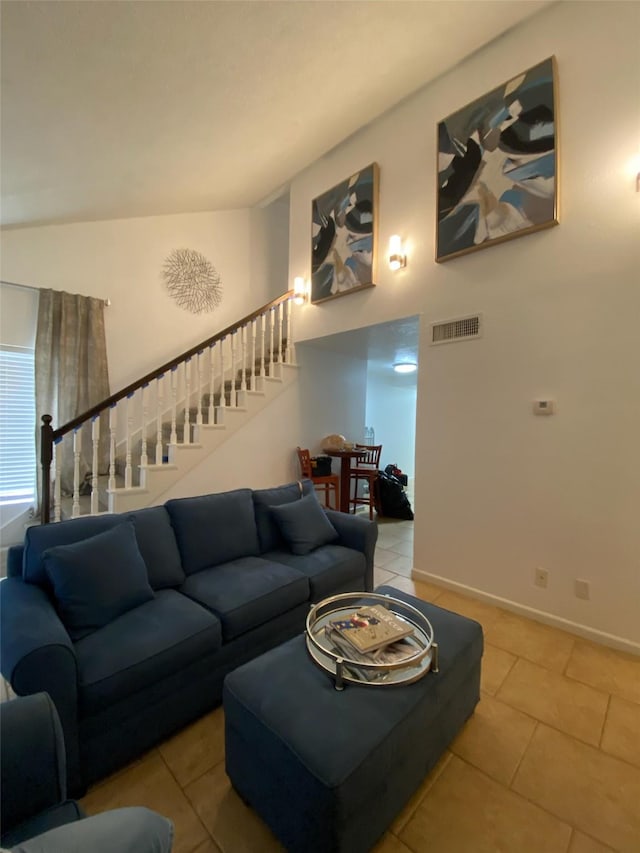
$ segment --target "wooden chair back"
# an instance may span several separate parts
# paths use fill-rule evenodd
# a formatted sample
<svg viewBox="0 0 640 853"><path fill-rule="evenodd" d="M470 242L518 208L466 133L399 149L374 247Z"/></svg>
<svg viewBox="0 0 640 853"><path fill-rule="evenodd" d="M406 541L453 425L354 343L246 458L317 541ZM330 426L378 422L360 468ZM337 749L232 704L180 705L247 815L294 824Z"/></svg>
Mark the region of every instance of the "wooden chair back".
<svg viewBox="0 0 640 853"><path fill-rule="evenodd" d="M301 473L301 477L304 479L312 479L313 475L310 451L307 449L303 449L297 446L297 453L299 461Z"/></svg>
<svg viewBox="0 0 640 853"><path fill-rule="evenodd" d="M362 467L370 468L376 471L379 469L382 445L372 445L356 444L355 448L359 450L366 450L366 455L358 458L355 462L355 466L359 468Z"/></svg>
<svg viewBox="0 0 640 853"><path fill-rule="evenodd" d="M299 461L301 474L302 479L311 479L316 489L322 491L324 495L325 506L333 509L338 510L340 505L339 490L340 477L336 474L332 474L325 476L318 476L314 474L312 462L309 450L298 447L296 449ZM332 492L334 496L334 504L332 508L330 502L330 495Z"/></svg>

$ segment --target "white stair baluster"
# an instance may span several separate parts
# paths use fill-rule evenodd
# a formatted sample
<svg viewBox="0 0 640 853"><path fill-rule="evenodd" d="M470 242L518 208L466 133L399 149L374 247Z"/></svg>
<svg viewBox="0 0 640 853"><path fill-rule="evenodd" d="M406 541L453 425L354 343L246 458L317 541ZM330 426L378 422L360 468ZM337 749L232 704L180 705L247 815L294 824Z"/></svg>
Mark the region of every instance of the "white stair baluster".
<svg viewBox="0 0 640 853"><path fill-rule="evenodd" d="M132 468L131 445L131 436L133 421L131 403L133 392L126 397L126 427L125 450L125 482L124 486L127 490L132 487Z"/></svg>
<svg viewBox="0 0 640 853"><path fill-rule="evenodd" d="M91 488L90 513L93 515L98 512L98 477L99 455L100 421L100 415L95 415L92 420L92 469Z"/></svg>
<svg viewBox="0 0 640 853"><path fill-rule="evenodd" d="M59 522L61 519L61 475L62 453L61 443L63 440L63 436L54 441L54 479L54 521Z"/></svg>
<svg viewBox="0 0 640 853"><path fill-rule="evenodd" d="M255 318L251 323L251 391L257 391L256 382L256 344L257 322Z"/></svg>
<svg viewBox="0 0 640 853"><path fill-rule="evenodd" d="M109 451L109 469L108 490L111 491L115 490L116 486L115 473L115 459L117 415L116 404L112 404L109 411L110 450Z"/></svg>
<svg viewBox="0 0 640 853"><path fill-rule="evenodd" d="M262 337L261 348L262 352L261 357L261 362L260 375L263 379L266 375L267 342L266 333L266 315L264 312L261 316L261 329Z"/></svg>
<svg viewBox="0 0 640 853"><path fill-rule="evenodd" d="M177 442L176 419L177 395L177 366L171 367L171 424L170 445L176 446Z"/></svg>
<svg viewBox="0 0 640 853"><path fill-rule="evenodd" d="M220 343L220 360L221 382L220 402L219 404L220 408L225 409L226 407L225 371L225 356L224 349L225 351L224 343L226 339L224 337Z"/></svg>
<svg viewBox="0 0 640 853"><path fill-rule="evenodd" d="M164 374L161 374L156 380L156 437L155 460L155 465L163 465L162 425L163 406L164 394Z"/></svg>
<svg viewBox="0 0 640 853"><path fill-rule="evenodd" d="M277 361L281 363L284 359L283 350L283 318L284 304L280 303L278 307L278 346Z"/></svg>
<svg viewBox="0 0 640 853"><path fill-rule="evenodd" d="M286 337L285 360L287 364L292 364L292 322L291 324L292 316L292 300L289 298L286 303Z"/></svg>
<svg viewBox="0 0 640 853"><path fill-rule="evenodd" d="M215 359L214 359L216 348L215 342L209 346L209 365L210 369L209 386L209 396L208 419L208 423L212 425L215 423L215 412L214 401L215 383Z"/></svg>
<svg viewBox="0 0 640 853"><path fill-rule="evenodd" d="M204 355L203 351L198 351L196 358L197 380L197 407L196 426L201 427L204 421L203 418L203 363Z"/></svg>
<svg viewBox="0 0 640 853"><path fill-rule="evenodd" d="M231 358L231 381L230 402L230 406L234 408L237 406L236 385L236 333L232 332L230 336Z"/></svg>
<svg viewBox="0 0 640 853"><path fill-rule="evenodd" d="M79 494L80 457L81 441L81 426L73 430L73 491L72 514L72 518L76 518L80 515Z"/></svg>
<svg viewBox="0 0 640 853"><path fill-rule="evenodd" d="M275 312L273 308L272 308L269 313L270 340L269 347L270 363L269 374L272 378L274 375L274 366L275 362L274 355L274 334L275 316Z"/></svg>
<svg viewBox="0 0 640 853"><path fill-rule="evenodd" d="M141 390L142 398L142 431L141 448L140 463L141 467L146 467L148 464L147 439L148 421L148 384L144 384Z"/></svg>
<svg viewBox="0 0 640 853"><path fill-rule="evenodd" d="M192 366L190 357L184 363L185 396L184 415L184 422L183 443L188 446L191 443L190 416L191 378Z"/></svg>
<svg viewBox="0 0 640 853"><path fill-rule="evenodd" d="M247 352L247 327L243 326L240 330L241 342L241 385L241 391L246 392L247 388L246 374Z"/></svg>

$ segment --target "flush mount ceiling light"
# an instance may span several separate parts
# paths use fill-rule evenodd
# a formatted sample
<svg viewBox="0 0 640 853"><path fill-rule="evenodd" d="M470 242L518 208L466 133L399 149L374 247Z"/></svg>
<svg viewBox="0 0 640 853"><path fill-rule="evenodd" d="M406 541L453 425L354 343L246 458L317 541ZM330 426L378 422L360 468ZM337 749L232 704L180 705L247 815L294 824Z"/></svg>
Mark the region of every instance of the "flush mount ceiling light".
<svg viewBox="0 0 640 853"><path fill-rule="evenodd" d="M403 374L414 373L417 369L417 364L414 362L401 362L393 364L393 370L398 373Z"/></svg>

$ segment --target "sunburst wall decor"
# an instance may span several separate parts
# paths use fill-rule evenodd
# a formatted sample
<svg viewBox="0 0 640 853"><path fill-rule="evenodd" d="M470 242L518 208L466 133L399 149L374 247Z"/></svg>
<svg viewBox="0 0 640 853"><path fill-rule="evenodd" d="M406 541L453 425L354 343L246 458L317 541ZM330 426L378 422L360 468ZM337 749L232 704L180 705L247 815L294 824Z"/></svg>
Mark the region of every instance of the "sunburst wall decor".
<svg viewBox="0 0 640 853"><path fill-rule="evenodd" d="M180 307L194 314L212 312L222 301L222 283L221 276L211 262L199 252L189 249L174 249L166 259L163 270L163 277L170 295Z"/></svg>

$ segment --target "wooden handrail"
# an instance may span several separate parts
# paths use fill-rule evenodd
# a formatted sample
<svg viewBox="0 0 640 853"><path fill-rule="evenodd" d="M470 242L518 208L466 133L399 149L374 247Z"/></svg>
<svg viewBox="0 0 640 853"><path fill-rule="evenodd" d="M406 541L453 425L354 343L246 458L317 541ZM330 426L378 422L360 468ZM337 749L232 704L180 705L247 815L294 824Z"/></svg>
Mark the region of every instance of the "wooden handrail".
<svg viewBox="0 0 640 853"><path fill-rule="evenodd" d="M54 442L70 431L119 402L155 379L170 371L179 364L204 350L273 308L286 301L293 296L293 291L288 291L245 317L176 357L172 360L107 398L62 426L52 431L51 437ZM42 416L43 423L46 416Z"/></svg>
<svg viewBox="0 0 640 853"><path fill-rule="evenodd" d="M170 361L97 404L55 430L51 426L52 418L50 414L43 415L41 428L41 474L42 478L41 507L41 522L45 524L50 522L51 501L50 490L50 472L53 456L53 444L65 435L134 393L175 368L180 364L196 355L216 343L223 340L229 335L293 297L294 292L290 290L233 324L179 355Z"/></svg>

